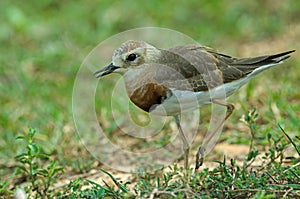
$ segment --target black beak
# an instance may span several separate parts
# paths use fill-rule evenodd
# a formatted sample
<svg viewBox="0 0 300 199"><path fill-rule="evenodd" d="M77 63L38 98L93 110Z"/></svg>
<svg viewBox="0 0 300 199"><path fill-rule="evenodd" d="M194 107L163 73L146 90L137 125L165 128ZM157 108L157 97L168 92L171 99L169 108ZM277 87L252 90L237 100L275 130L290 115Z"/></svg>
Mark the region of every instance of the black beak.
<svg viewBox="0 0 300 199"><path fill-rule="evenodd" d="M95 72L94 74L96 77L97 78L107 75L111 73L115 70L121 67L115 66L111 63L112 64L110 64L107 66Z"/></svg>

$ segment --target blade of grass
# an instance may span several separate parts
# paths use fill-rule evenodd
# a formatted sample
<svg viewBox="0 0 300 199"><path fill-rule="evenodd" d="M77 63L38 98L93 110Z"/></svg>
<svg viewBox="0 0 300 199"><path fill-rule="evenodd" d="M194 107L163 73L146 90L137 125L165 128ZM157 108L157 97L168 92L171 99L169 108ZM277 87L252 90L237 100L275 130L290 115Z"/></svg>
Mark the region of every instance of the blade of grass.
<svg viewBox="0 0 300 199"><path fill-rule="evenodd" d="M108 175L113 181L119 189L121 189L124 193L128 193L128 191L126 187L118 182L110 173L102 169L101 170L101 171Z"/></svg>
<svg viewBox="0 0 300 199"><path fill-rule="evenodd" d="M296 150L299 156L300 156L300 148L298 148L298 147L294 142L284 130L280 125L279 123L278 125L281 130L292 144Z"/></svg>

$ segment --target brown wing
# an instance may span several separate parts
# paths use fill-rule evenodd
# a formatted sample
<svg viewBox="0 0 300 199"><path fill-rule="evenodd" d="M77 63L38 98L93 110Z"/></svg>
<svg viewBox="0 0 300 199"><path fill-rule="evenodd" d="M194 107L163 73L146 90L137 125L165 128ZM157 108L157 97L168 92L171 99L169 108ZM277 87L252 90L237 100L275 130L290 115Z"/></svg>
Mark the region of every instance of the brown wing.
<svg viewBox="0 0 300 199"><path fill-rule="evenodd" d="M166 51L162 51L164 55L162 60L162 64L165 64L173 68L184 76L188 80L194 91L199 91L208 90L208 88L213 88L221 84L234 81L244 77L250 73L257 68L265 65L278 63L288 58L287 54L294 52L295 51L290 51L272 55L261 56L252 58L237 58L217 52L210 48L204 46L194 45L187 45L185 46L178 46L170 49Z"/></svg>
<svg viewBox="0 0 300 199"><path fill-rule="evenodd" d="M290 57L286 55L290 54L295 51L294 50L272 55L268 55L250 58L235 58L224 54L218 53L212 50L208 50L208 52L212 54L218 61L217 65L219 69L222 73L223 75L224 83L234 81L243 77L249 74L256 69L262 66L268 65L271 64L277 64L282 61Z"/></svg>
<svg viewBox="0 0 300 199"><path fill-rule="evenodd" d="M196 45L188 45L184 46L179 46L166 50L162 50L162 57L160 60L160 64L166 65L172 68L182 75L183 79L187 80L193 91L205 91L209 88L213 88L219 85L223 84L223 79L222 74L217 65L218 61L212 54L207 51L207 47ZM178 77L173 77L171 76L167 78L171 81L178 81ZM177 82L177 84L174 88L181 89Z"/></svg>

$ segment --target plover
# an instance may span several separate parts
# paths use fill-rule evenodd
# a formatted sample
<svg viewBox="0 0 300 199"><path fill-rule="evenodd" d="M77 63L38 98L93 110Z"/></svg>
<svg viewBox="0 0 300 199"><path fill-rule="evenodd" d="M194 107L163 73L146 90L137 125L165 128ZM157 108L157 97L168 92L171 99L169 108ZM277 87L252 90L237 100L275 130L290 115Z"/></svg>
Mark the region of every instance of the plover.
<svg viewBox="0 0 300 199"><path fill-rule="evenodd" d="M224 54L218 52L208 47L193 44L189 45L178 46L165 50L159 49L143 41L128 40L113 52L112 63L94 73L97 78L102 77L111 73L120 73L124 78L127 93L131 101L138 107L147 112L161 115L174 116L183 145L184 155L184 167L188 169L188 156L190 147L186 137L182 130L180 122L180 113L194 110L206 104L214 103L227 107L227 112L222 122L224 122L231 114L235 106L225 101L225 99L236 91L259 73L275 65L282 63L294 50L271 55L267 55L250 58L237 58ZM205 148L200 146L196 156L196 170L202 165ZM219 130L218 126L211 134L215 133Z"/></svg>

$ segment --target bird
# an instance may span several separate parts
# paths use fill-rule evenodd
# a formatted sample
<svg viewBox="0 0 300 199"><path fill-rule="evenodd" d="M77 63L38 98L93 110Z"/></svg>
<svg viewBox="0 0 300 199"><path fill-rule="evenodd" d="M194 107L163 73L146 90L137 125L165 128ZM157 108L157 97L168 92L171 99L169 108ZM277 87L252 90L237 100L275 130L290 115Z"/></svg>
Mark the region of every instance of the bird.
<svg viewBox="0 0 300 199"><path fill-rule="evenodd" d="M218 104L227 108L226 115L221 123L225 122L232 113L234 109L234 105L224 100L231 95L250 80L261 72L278 64L280 64L289 57L293 50L275 54L244 58L237 58L219 52L209 47L197 44L189 44L177 46L167 49L161 49L141 40L128 40L121 44L113 53L111 63L103 68L94 72L95 77L99 78L112 73L117 73L123 76L127 94L132 102L138 107L146 112L166 116L173 116L177 125L182 143L184 158L184 168L188 170L188 162L190 146L181 126L180 119L181 112L189 112L197 109L204 105L211 104ZM195 170L199 169L203 162L205 150L205 143L199 147L196 157ZM211 134L213 136L219 130L220 126L219 124Z"/></svg>

